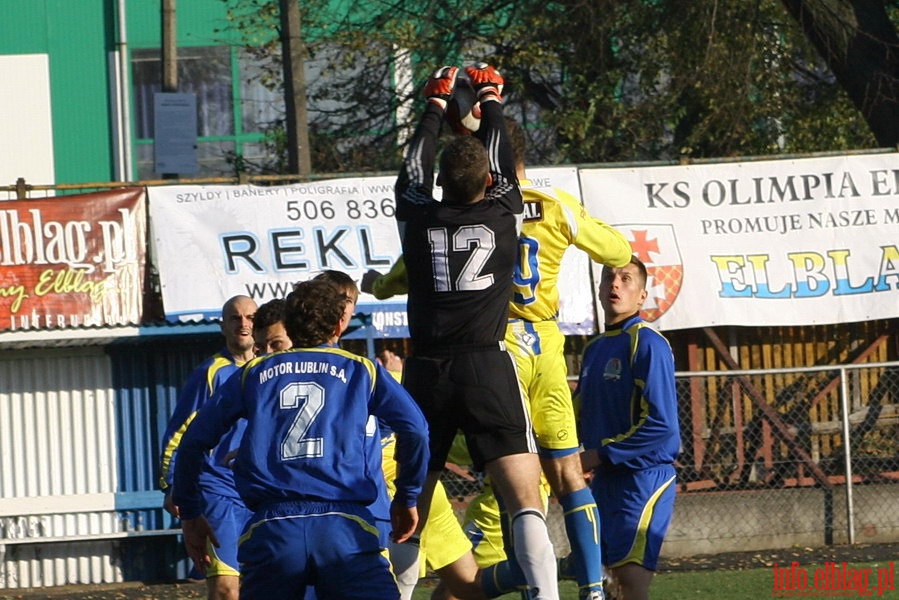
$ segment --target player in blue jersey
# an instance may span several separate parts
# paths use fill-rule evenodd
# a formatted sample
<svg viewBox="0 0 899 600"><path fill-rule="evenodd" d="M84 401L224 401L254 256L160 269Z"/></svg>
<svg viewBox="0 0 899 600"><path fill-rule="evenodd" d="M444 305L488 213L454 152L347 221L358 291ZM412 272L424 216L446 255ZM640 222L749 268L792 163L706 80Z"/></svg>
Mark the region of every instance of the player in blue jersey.
<svg viewBox="0 0 899 600"><path fill-rule="evenodd" d="M246 296L235 296L227 301L222 308L221 331L225 339L225 347L198 366L188 377L162 439L162 448L160 485L165 493L164 507L172 516L179 517L179 508L172 500L171 488L174 466L183 434L198 412L226 379L254 356L252 330L253 320L257 307L256 302ZM208 600L237 600L239 591L239 565L237 559L238 538L251 514L240 499L234 486L233 474L225 463L225 456L239 445L243 426L240 422L206 458L198 479L204 502L206 514L219 542L218 548L210 548L211 562L206 570Z"/></svg>
<svg viewBox="0 0 899 600"><path fill-rule="evenodd" d="M397 435L396 459L399 463L394 500L390 507L394 541L405 541L414 531L418 522L416 504L427 469L427 423L407 392L378 364L334 347L352 316L345 308L350 299L332 282L318 279L299 283L287 298L286 328L294 348L254 359L222 386L213 401L202 410L183 437L174 483L175 500L180 506L187 552L200 568L207 564L206 540L216 541L203 515L195 478L202 465L204 453L241 417L248 423L234 463L235 482L243 500L255 512L238 548L243 577L241 599L302 598L307 586L314 586L319 598L396 599L400 596L381 545L370 507L382 490L381 456L367 441L377 432L370 414L388 424Z"/></svg>
<svg viewBox="0 0 899 600"><path fill-rule="evenodd" d="M676 488L674 463L681 448L672 352L666 338L646 325L639 312L647 296L646 286L647 274L644 264L634 256L628 265L619 268L603 267L599 296L605 317L605 331L585 347L577 393L579 404L579 429L584 451L581 456L584 469L595 473L591 486L600 515L603 528L601 540L604 562L617 580L622 596L628 600L646 600L663 540L672 516Z"/></svg>
<svg viewBox="0 0 899 600"><path fill-rule="evenodd" d="M292 344L287 334L284 322L286 316L285 299L277 298L260 305L254 317L253 330L253 336L255 343L255 354L260 356L274 352L291 348Z"/></svg>
<svg viewBox="0 0 899 600"><path fill-rule="evenodd" d="M453 588L469 598L481 598L471 591L478 588L467 578L476 572L469 542L458 522L442 485L437 486L428 521L420 538L411 539L401 544L389 543L389 557L402 599L409 599L425 565L420 562L420 554L424 555L426 566L450 581ZM285 310L283 300L275 299L260 306L257 311L253 329L258 355L291 348L291 343L284 328ZM394 458L396 437L390 430L379 432L386 493L392 497L398 464ZM340 271L326 270L315 277L332 280L354 303L346 308L352 309L359 294L358 288L350 276ZM402 358L385 347L375 358L399 383L403 366ZM307 590L307 599L315 597ZM373 512L380 514L379 506Z"/></svg>
<svg viewBox="0 0 899 600"><path fill-rule="evenodd" d="M382 548L393 548L405 544L397 544L390 539L390 502L392 498L392 492L385 478L378 482L380 488L377 501L369 507L379 528ZM357 301L360 293L357 285L350 275L342 271L330 269L326 269L317 274L313 279L328 281L335 285L347 300L345 307L345 315L348 324L354 314ZM366 451L372 453L382 453L382 470L383 468L383 452L387 437L395 442L395 436L385 422L379 421L372 417L370 428L373 434L366 438L367 446ZM403 586L398 581L401 597L403 593ZM395 464L392 471L395 478L396 468ZM392 552L388 552L388 557L392 556ZM394 565L392 569L396 574Z"/></svg>
<svg viewBox="0 0 899 600"><path fill-rule="evenodd" d="M286 303L284 299L277 298L260 305L254 318L253 331L257 356L263 355L292 348L292 343L287 334L285 326L286 314ZM316 278L325 278L333 281L352 301L347 303L346 310L351 316L355 310L355 301L359 294L352 279L344 273L333 271L325 271ZM379 500L373 510L379 525L379 531L383 534L382 546L387 544L389 529L389 502L384 498ZM308 587L303 600L314 600L316 596L313 587ZM379 447L378 436L372 434L369 439L374 452ZM236 451L232 453L236 456Z"/></svg>
<svg viewBox="0 0 899 600"><path fill-rule="evenodd" d="M260 305L254 318L253 333L256 349L256 355L260 356L283 350L288 350L292 348L292 343L287 334L285 326L286 314L286 300L277 298ZM316 596L313 587L308 587L303 600L315 600ZM352 315L355 306L355 301L348 303L346 308ZM382 522L389 524L389 511L388 516L380 518ZM348 275L342 274L354 287L354 284ZM371 435L372 444L376 443L376 436ZM379 527L379 528L389 532L389 526ZM378 506L382 508L387 502L379 502ZM343 292L347 294L349 290L342 287ZM387 538L386 532L382 531L385 541ZM354 300L358 294L350 295ZM237 452L233 451L232 458L236 456ZM319 276L327 276L325 272ZM374 511L380 513L385 511ZM340 288L340 283L336 282Z"/></svg>
<svg viewBox="0 0 899 600"><path fill-rule="evenodd" d="M391 542L388 547L391 565L403 600L410 600L423 567L421 560L422 556L427 566L448 582L449 586L463 597L476 600L484 597L473 578L477 571L470 545L453 511L442 484L438 483L432 498L428 519L420 534L403 543ZM394 457L396 436L387 426L381 432L382 468L388 496L392 497L398 464ZM359 289L354 280L346 273L334 270L326 270L315 277L333 281L353 302L353 308L359 295ZM403 362L395 353L385 349L375 358L397 381L401 381Z"/></svg>

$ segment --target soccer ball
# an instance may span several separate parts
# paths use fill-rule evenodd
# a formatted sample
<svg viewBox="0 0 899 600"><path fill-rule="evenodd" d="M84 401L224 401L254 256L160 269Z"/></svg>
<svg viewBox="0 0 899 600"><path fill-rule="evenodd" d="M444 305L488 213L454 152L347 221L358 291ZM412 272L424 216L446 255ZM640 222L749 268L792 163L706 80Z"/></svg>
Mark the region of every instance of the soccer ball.
<svg viewBox="0 0 899 600"><path fill-rule="evenodd" d="M477 131L480 126L481 113L477 95L471 84L467 79L459 78L456 83L454 94L447 105L445 117L455 134L466 135Z"/></svg>

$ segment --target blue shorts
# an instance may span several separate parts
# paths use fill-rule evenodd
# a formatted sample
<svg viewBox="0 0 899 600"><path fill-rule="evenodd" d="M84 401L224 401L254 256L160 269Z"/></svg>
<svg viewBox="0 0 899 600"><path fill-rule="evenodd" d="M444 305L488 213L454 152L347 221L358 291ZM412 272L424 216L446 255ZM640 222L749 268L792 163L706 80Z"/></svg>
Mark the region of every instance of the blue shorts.
<svg viewBox="0 0 899 600"><path fill-rule="evenodd" d="M637 471L616 472L598 468L591 487L600 514L601 532L601 546L603 561L607 567L614 568L627 563L635 563L651 570L656 570L661 547L672 517L676 492L675 471L673 465L662 465Z"/></svg>
<svg viewBox="0 0 899 600"><path fill-rule="evenodd" d="M219 542L219 547L209 546L209 554L212 560L206 571L206 577L225 576L239 576L238 547L238 542L253 514L243 503L240 499L221 495L208 491L203 491L204 514Z"/></svg>
<svg viewBox="0 0 899 600"><path fill-rule="evenodd" d="M381 553L378 531L367 508L358 504L323 502L284 502L268 506L256 512L246 533L241 539L239 550L242 571L241 600L303 599L308 587L315 587L316 597L368 600L399 600L399 592L388 561Z"/></svg>

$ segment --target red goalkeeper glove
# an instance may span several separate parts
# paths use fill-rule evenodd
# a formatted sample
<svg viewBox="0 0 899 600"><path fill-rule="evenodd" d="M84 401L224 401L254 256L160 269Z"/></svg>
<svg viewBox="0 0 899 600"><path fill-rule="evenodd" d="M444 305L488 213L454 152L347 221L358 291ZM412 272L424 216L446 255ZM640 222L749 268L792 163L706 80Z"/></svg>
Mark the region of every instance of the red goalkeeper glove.
<svg viewBox="0 0 899 600"><path fill-rule="evenodd" d="M448 101L452 98L455 88L456 80L459 69L454 66L444 66L437 69L425 85L423 92L426 97L428 102L433 102L445 110Z"/></svg>
<svg viewBox="0 0 899 600"><path fill-rule="evenodd" d="M466 73L481 102L491 100L502 101L502 92L504 80L498 70L484 62L480 62L466 68Z"/></svg>

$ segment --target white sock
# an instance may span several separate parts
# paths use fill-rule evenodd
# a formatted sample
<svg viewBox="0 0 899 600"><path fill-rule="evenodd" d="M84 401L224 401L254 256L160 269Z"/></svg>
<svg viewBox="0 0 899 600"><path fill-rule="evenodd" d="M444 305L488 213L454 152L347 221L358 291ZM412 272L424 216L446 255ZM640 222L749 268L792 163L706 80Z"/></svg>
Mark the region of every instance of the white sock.
<svg viewBox="0 0 899 600"><path fill-rule="evenodd" d="M559 600L557 576L557 568L553 546L549 537L545 517L541 512L535 509L522 509L511 518L512 536L515 556L531 589L529 598L540 600Z"/></svg>
<svg viewBox="0 0 899 600"><path fill-rule="evenodd" d="M401 600L411 600L414 590L419 578L419 560L420 550L418 538L413 538L401 544L391 543L389 549L389 555L392 568L399 588Z"/></svg>

